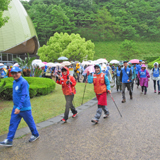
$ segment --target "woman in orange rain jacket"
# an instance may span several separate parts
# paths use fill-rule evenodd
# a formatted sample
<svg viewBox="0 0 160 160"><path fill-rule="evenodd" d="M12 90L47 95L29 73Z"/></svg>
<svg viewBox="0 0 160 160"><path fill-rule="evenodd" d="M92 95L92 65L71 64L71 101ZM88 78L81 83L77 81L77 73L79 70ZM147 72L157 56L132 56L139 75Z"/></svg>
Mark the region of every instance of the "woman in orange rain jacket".
<svg viewBox="0 0 160 160"><path fill-rule="evenodd" d="M60 84L61 86L62 84L62 89L64 96L65 94L66 103L66 107L64 115L64 118L60 121L65 122L66 122L68 118L69 112L69 108L70 108L73 114L72 118L75 118L77 115L77 111L73 105L72 100L73 102L74 96L75 93L76 95L76 88L75 90L76 81L73 76L70 76L69 73L69 69L67 67L63 67L62 70L62 78L59 74L59 76L57 76L56 83Z"/></svg>

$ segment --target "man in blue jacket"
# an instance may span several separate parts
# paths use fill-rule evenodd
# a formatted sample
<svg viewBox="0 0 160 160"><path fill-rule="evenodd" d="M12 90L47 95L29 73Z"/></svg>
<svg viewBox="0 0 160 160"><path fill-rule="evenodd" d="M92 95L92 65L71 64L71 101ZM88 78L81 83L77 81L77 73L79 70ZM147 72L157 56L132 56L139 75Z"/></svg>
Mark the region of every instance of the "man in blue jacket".
<svg viewBox="0 0 160 160"><path fill-rule="evenodd" d="M132 96L132 91L130 83L131 83L132 77L132 70L126 65L128 65L127 62L129 61L124 61L123 64L124 62L124 67L121 71L120 76L120 80L122 84L122 103L125 103L126 101L125 94L125 90L126 86L129 92L130 98L130 99L134 98Z"/></svg>
<svg viewBox="0 0 160 160"><path fill-rule="evenodd" d="M21 76L21 69L18 67L14 67L11 69L11 73L14 79L13 84L13 102L14 104L13 109L11 115L9 130L7 137L8 138L1 142L0 141L0 145L5 146L12 146L12 142L19 124L21 120L21 118L23 118L29 127L31 131L32 135L30 139L29 138L29 142L32 142L38 139L39 138L39 134L36 128L36 126L34 120L32 116L31 110L31 106L29 92L29 85L27 81Z"/></svg>

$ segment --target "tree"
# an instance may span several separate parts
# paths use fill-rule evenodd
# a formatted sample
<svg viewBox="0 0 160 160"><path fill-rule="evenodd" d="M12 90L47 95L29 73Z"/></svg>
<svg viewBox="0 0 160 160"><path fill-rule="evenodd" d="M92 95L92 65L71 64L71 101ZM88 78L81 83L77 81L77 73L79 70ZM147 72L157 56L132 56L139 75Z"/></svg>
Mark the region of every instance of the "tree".
<svg viewBox="0 0 160 160"><path fill-rule="evenodd" d="M115 22L115 18L113 17L112 16L108 10L107 10L105 6L100 10L99 10L96 16L96 28L102 40L111 39L115 39L116 34L118 34L120 30L119 29L119 25Z"/></svg>
<svg viewBox="0 0 160 160"><path fill-rule="evenodd" d="M135 43L131 40L126 40L128 39L124 40L120 46L121 51L120 56L123 60L129 60L133 58L137 58L137 57L139 54L139 52L136 48Z"/></svg>
<svg viewBox="0 0 160 160"><path fill-rule="evenodd" d="M58 57L63 56L67 57L69 60L70 61L81 61L86 58L87 59L93 59L94 55L94 49L95 45L90 40L88 41L85 40L85 38L81 38L79 34L73 34L73 32L70 36L68 33L55 33L54 36L50 37L49 42L48 40L47 45L43 45L43 47L40 47L38 51L38 56L39 54L40 58L42 61L51 62L57 61Z"/></svg>
<svg viewBox="0 0 160 160"><path fill-rule="evenodd" d="M8 10L8 6L10 2L10 0L0 0L0 28L7 22L8 22L9 17L5 16L7 17L3 17L3 12L6 10Z"/></svg>

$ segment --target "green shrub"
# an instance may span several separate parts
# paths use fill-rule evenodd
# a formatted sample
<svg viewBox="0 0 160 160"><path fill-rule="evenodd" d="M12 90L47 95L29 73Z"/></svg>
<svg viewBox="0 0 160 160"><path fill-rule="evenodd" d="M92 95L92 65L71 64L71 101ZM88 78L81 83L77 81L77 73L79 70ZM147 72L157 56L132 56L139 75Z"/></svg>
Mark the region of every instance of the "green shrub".
<svg viewBox="0 0 160 160"><path fill-rule="evenodd" d="M149 63L148 64L148 68L151 69L154 67L154 63L157 62L160 64L160 56L159 58Z"/></svg>
<svg viewBox="0 0 160 160"><path fill-rule="evenodd" d="M45 95L49 94L50 93L54 90L56 85L55 81L54 81L51 79L46 78L32 77L24 77L28 82L30 86L29 89L31 99L32 98L36 96ZM6 100L11 100L12 98L12 92L13 80L15 79L11 78L5 78L0 82L0 86L2 86L2 85L5 80L6 84L3 91L0 93L0 97L1 97Z"/></svg>
<svg viewBox="0 0 160 160"><path fill-rule="evenodd" d="M148 63L153 61L159 58L160 57L156 56L154 57L144 57L144 60L148 61L146 62Z"/></svg>

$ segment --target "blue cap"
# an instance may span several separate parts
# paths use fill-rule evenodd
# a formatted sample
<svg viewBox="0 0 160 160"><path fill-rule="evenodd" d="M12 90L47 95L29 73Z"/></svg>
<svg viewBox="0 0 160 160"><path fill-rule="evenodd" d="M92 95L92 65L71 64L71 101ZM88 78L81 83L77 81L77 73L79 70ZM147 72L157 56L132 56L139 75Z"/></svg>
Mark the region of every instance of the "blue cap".
<svg viewBox="0 0 160 160"><path fill-rule="evenodd" d="M128 61L123 61L123 63L128 63Z"/></svg>
<svg viewBox="0 0 160 160"><path fill-rule="evenodd" d="M139 62L142 62L142 60L139 60Z"/></svg>
<svg viewBox="0 0 160 160"><path fill-rule="evenodd" d="M132 65L132 63L130 61L128 64Z"/></svg>
<svg viewBox="0 0 160 160"><path fill-rule="evenodd" d="M22 71L19 67L15 66L13 66L13 69L12 67L11 72L21 72Z"/></svg>

